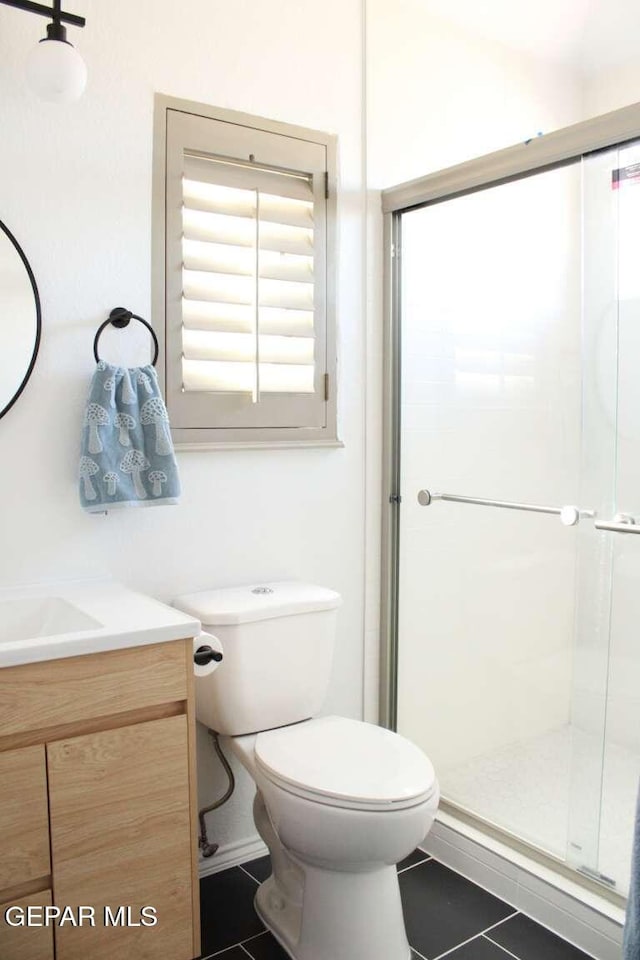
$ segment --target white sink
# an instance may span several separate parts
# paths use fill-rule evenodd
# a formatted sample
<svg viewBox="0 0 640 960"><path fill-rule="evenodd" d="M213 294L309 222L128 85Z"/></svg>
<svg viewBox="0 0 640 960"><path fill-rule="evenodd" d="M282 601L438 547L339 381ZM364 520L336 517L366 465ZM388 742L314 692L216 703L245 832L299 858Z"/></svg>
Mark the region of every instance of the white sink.
<svg viewBox="0 0 640 960"><path fill-rule="evenodd" d="M0 600L0 643L26 640L101 628L103 624L87 614L70 602L59 597L41 597Z"/></svg>
<svg viewBox="0 0 640 960"><path fill-rule="evenodd" d="M104 651L197 637L202 629L199 621L155 599L133 591L113 581L87 581L75 583L22 587L0 591L0 668L17 666L25 663L70 657Z"/></svg>

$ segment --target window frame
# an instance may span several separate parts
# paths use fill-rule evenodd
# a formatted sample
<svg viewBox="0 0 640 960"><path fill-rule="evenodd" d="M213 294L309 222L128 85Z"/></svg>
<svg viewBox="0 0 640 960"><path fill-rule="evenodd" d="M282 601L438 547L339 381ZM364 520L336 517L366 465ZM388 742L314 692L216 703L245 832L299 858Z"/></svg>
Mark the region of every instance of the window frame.
<svg viewBox="0 0 640 960"><path fill-rule="evenodd" d="M158 338L159 350L157 369L159 382L171 417L171 398L167 396L167 289L172 281L167 269L167 171L170 165L168 153L168 124L171 111L235 125L239 127L309 142L324 147L326 159L326 236L325 282L323 296L325 302L324 331L324 344L316 354L316 363L325 364L320 380L326 385L324 426L316 427L279 426L275 427L258 426L172 426L174 443L178 449L198 449L321 446L343 446L337 435L337 407L336 292L337 139L334 135L226 109L156 94L154 120L152 209L152 325ZM287 400L295 407L296 395L292 393Z"/></svg>

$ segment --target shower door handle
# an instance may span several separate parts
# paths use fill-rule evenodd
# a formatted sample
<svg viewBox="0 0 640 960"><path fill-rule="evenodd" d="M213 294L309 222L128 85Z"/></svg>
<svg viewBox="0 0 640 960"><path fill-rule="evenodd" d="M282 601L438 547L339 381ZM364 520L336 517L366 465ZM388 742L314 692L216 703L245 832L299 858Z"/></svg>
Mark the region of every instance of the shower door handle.
<svg viewBox="0 0 640 960"><path fill-rule="evenodd" d="M612 520L606 521L594 521L595 528L601 530L629 534L640 534L640 524L637 524L635 518L627 514L616 514Z"/></svg>

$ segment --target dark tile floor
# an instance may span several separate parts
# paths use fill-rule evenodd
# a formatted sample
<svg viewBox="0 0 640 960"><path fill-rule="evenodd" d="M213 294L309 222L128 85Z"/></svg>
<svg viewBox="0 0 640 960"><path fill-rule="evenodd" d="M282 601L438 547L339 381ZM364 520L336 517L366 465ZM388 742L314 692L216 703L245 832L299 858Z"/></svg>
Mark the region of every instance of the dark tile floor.
<svg viewBox="0 0 640 960"><path fill-rule="evenodd" d="M420 850L416 850L398 865L401 891L408 937L415 960L433 960L445 956L449 960L586 960L587 955L550 932L493 895L452 871ZM253 898L258 885L270 875L269 857L263 857L202 879L201 886L202 926L202 959L226 960L289 960L283 949L263 926L253 910Z"/></svg>

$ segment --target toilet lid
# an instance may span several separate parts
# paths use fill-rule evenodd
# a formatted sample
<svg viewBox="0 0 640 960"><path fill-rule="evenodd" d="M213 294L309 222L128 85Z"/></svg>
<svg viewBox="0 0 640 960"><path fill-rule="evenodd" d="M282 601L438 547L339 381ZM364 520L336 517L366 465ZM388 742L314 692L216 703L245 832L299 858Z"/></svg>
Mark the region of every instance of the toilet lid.
<svg viewBox="0 0 640 960"><path fill-rule="evenodd" d="M258 767L270 780L293 788L294 792L312 795L350 807L390 805L407 806L421 801L431 795L436 785L435 773L431 762L417 746L398 734L371 724L340 717L325 717L258 734L255 746L255 756Z"/></svg>

